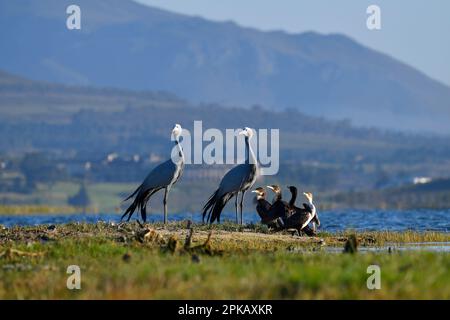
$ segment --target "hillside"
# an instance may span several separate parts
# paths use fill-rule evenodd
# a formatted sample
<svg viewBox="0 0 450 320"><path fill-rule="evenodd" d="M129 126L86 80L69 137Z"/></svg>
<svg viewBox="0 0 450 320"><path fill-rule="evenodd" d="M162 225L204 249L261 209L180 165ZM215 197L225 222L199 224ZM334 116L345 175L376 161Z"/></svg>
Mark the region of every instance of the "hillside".
<svg viewBox="0 0 450 320"><path fill-rule="evenodd" d="M124 89L71 86L32 80L0 71L0 121L1 125L0 145L4 151L25 150L27 148L48 150L73 150L82 151L100 147L104 152L116 149L126 153L141 152L148 150L146 141L153 141L153 148L167 139L167 130L176 122L182 123L185 128L192 130L194 120L202 120L204 129L211 128L240 128L244 126L251 126L255 128L280 129L282 150L287 153L287 158L296 157L297 151L302 159L332 158L336 161L345 161L362 153L377 158L396 157L407 149L429 150L421 158L434 157L439 149L439 158L447 153L448 137L405 134L353 126L347 121L336 121L306 115L296 110L274 111L258 106L247 108L233 108L215 104L192 104L170 93L147 91L133 91ZM385 152L381 157L380 150Z"/></svg>
<svg viewBox="0 0 450 320"><path fill-rule="evenodd" d="M363 46L343 35L324 35L315 33L291 34L280 32L264 32L239 26L233 23L219 23L172 13L138 4L129 0L81 0L76 3L82 8L82 30L70 31L65 28L65 9L71 2L66 0L18 1L0 0L0 39L3 47L0 53L0 68L29 78L75 85L123 88L137 90L168 91L193 102L215 102L223 105L248 107L254 104L260 104L274 110L292 108L306 114L338 119L349 118L356 124L411 131L424 131L450 133L450 89L397 60Z"/></svg>
<svg viewBox="0 0 450 320"><path fill-rule="evenodd" d="M450 153L449 137L406 134L352 126L348 121L338 121L309 116L295 110L272 111L256 106L246 109L225 107L215 104L190 104L169 93L145 91L139 92L121 89L69 86L29 80L0 71L0 197L0 204L41 204L66 205L66 198L77 191L79 179L83 176L85 162L91 162L92 168L90 175L92 197L100 208L112 210L157 162L168 156L171 146L168 131L176 121L192 132L194 120L202 120L204 128L239 128L244 126L280 130L280 170L276 176L267 177L257 183L263 185L277 183L281 185L294 184L320 193L322 206L356 207L355 203L369 207L384 205L383 199L399 198L388 203L404 206L413 204L403 193L403 188L384 189L389 186L400 186L410 183L415 176L428 176L434 178L448 177ZM179 192L172 206L180 211L198 209L186 205L191 198L202 198L214 188L229 166L218 165L208 166L189 165L179 187ZM432 191L415 198L423 200L413 206L448 206L448 192ZM105 161L107 155L116 152L119 158L111 163ZM362 194L353 195L352 190L362 190ZM154 210L161 210L157 200ZM136 154L140 158L137 162L132 159ZM374 204L375 197L382 199ZM369 190L381 189L375 193Z"/></svg>
<svg viewBox="0 0 450 320"><path fill-rule="evenodd" d="M304 184L317 186L322 189L351 188L366 188L402 183L415 176L448 177L448 160L450 156L450 143L448 137L405 134L352 126L348 121L335 121L306 115L295 110L281 111L272 111L256 106L249 108L230 108L215 104L190 104L170 94L147 91L139 92L121 89L68 86L28 80L2 72L0 78L0 157L37 151L55 155L56 159L73 162L78 168L83 161L102 161L107 154L116 152L125 159L137 153L146 159L151 154L165 158L172 147L168 142L168 130L175 122L192 131L194 120L202 120L204 131L208 128L241 128L246 125L258 129L280 129L280 171L276 178L280 181L289 181L293 177ZM148 167L132 166L126 162L98 171L96 180L103 181L136 181Z"/></svg>
<svg viewBox="0 0 450 320"><path fill-rule="evenodd" d="M136 107L151 104L161 107L168 108L183 101L171 94L163 92L140 92L110 88L95 88L83 86L70 86L46 82L29 80L0 70L0 115L4 122L22 122L28 120L49 122L62 124L67 122L70 116L79 111L85 109L107 112L123 111L128 106L132 105Z"/></svg>

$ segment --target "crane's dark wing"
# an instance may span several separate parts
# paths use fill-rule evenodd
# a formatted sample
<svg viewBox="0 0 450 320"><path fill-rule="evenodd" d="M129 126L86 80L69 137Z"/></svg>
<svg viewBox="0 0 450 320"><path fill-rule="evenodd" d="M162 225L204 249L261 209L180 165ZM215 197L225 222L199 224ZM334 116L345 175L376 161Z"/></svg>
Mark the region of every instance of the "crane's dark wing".
<svg viewBox="0 0 450 320"><path fill-rule="evenodd" d="M249 178L251 174L251 167L245 164L241 164L234 167L227 172L222 179L220 183L219 188L221 195L232 192L237 192Z"/></svg>
<svg viewBox="0 0 450 320"><path fill-rule="evenodd" d="M146 190L155 188L168 186L174 178L176 171L176 166L171 159L170 159L155 167L147 176L141 186L141 190Z"/></svg>
<svg viewBox="0 0 450 320"><path fill-rule="evenodd" d="M145 223L146 219L146 208L147 202L152 195L170 184L173 180L177 171L176 165L175 165L170 158L168 161L162 163L153 169L147 176L142 184L128 197L124 200L127 200L135 196L135 198L133 202L128 208L123 215L121 219L128 215L128 222L136 209L140 209L142 218Z"/></svg>
<svg viewBox="0 0 450 320"><path fill-rule="evenodd" d="M202 215L204 220L208 213L208 221L211 223L216 220L220 221L220 217L222 210L228 201L240 191L241 191L243 187L249 188L249 182L252 177L254 165L246 164L241 164L234 167L227 172L222 179L217 190L212 194L204 206Z"/></svg>

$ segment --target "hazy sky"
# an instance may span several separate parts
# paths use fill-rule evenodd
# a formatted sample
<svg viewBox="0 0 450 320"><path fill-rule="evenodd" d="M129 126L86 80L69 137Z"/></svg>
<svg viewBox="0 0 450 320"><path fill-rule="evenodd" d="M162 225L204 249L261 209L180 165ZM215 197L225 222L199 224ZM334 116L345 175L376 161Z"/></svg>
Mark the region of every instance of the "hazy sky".
<svg viewBox="0 0 450 320"><path fill-rule="evenodd" d="M423 1L419 0L339 0L207 0L136 0L139 2L176 12L192 15L198 15L213 20L219 21L232 20L241 25L253 27L264 30L280 29L294 33L312 30L324 33L343 33L368 46L390 55L417 68L433 78L450 85L450 6L450 1L444 0ZM366 8L372 4L377 4L381 9L381 30L369 31L366 26L367 13Z"/></svg>

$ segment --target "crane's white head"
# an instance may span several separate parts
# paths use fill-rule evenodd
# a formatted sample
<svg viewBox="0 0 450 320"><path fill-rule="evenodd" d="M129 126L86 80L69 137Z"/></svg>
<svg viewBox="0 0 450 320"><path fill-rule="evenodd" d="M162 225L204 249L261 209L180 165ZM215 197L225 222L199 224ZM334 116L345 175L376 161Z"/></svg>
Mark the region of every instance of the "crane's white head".
<svg viewBox="0 0 450 320"><path fill-rule="evenodd" d="M175 124L175 125L172 131L172 136L173 134L174 139L178 139L182 132L182 128L179 124Z"/></svg>
<svg viewBox="0 0 450 320"><path fill-rule="evenodd" d="M242 135L243 135L248 138L251 138L253 135L253 130L251 128L247 127L246 127L237 134Z"/></svg>

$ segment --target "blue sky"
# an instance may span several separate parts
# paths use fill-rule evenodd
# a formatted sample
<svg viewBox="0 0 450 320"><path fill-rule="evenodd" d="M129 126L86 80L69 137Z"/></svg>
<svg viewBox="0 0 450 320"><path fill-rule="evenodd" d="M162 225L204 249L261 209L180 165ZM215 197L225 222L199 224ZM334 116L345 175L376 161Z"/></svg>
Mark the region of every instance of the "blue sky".
<svg viewBox="0 0 450 320"><path fill-rule="evenodd" d="M218 21L232 20L241 25L253 27L264 30L272 30L276 29L296 33L313 30L323 33L343 33L363 44L392 56L420 70L433 78L450 86L450 8L450 1L446 0L420 1L403 0L298 0L143 0L135 0L142 3L180 13L199 16ZM381 7L381 16L382 30L369 31L366 26L366 8L373 3Z"/></svg>

